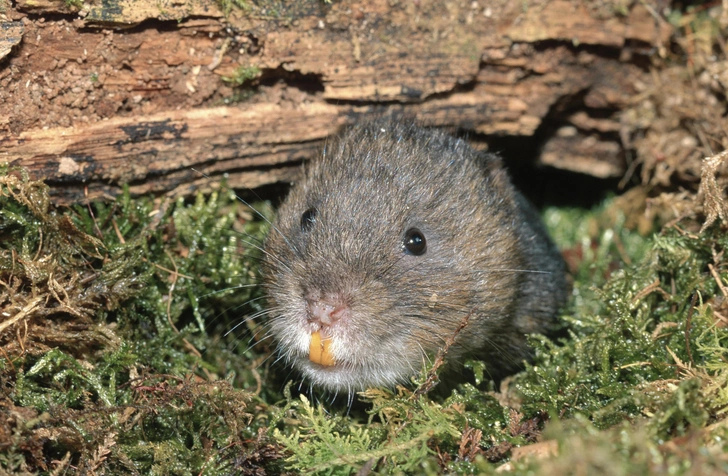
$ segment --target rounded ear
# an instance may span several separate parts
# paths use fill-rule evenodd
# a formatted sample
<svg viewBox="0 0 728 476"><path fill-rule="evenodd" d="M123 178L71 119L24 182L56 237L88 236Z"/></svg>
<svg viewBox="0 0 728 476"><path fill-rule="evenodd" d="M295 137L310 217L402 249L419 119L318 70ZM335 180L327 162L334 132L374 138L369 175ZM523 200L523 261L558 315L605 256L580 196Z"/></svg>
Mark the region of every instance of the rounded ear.
<svg viewBox="0 0 728 476"><path fill-rule="evenodd" d="M512 184L508 173L504 167L501 157L496 154L490 153L483 153L480 162L486 176L489 186L496 189L501 197L512 207L517 207L515 192L515 188Z"/></svg>

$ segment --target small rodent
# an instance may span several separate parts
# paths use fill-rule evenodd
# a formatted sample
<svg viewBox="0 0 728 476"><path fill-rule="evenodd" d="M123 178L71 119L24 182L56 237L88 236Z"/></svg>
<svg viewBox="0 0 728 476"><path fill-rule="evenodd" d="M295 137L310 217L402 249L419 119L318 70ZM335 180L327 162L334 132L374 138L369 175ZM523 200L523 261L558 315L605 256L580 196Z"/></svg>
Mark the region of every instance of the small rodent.
<svg viewBox="0 0 728 476"><path fill-rule="evenodd" d="M326 148L320 158L305 166L304 176L281 206L264 247L264 281L271 307L269 325L283 359L299 370L312 385L334 391L357 391L372 386L388 386L408 382L453 334L466 317L470 319L448 350L446 363L459 362L470 356L483 360L490 375L501 376L518 370L530 354L525 334L548 331L567 295L564 261L531 205L514 188L497 155L475 151L467 143L440 132L387 120L379 120L352 127Z"/></svg>

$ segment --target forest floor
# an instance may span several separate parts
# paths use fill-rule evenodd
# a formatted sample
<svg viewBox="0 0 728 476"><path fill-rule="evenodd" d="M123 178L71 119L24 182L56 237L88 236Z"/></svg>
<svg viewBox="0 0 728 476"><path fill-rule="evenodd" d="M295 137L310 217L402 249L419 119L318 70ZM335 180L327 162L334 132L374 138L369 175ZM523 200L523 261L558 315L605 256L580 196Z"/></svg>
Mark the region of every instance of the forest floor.
<svg viewBox="0 0 728 476"><path fill-rule="evenodd" d="M631 139L634 155L622 191L589 208L562 205L543 207L543 219L566 259L573 284L571 299L559 317L564 337L533 336L535 361L496 388L487 377L488 362L470 362L462 381L447 395L430 390L438 375L429 367L407 387L368 390L357 396L354 405L298 387L296 378L277 359L262 322L244 318L266 309L259 284L259 243L275 210L269 201L257 203L253 212L223 185L215 192L185 200L123 194L114 200L59 208L52 205L48 187L15 167L0 168L0 474L449 474L728 474L728 275L725 191L726 95L728 76L720 9L700 9L671 19L679 30L666 66L656 70L622 120L641 125L642 135ZM92 80L79 96L93 91Z"/></svg>

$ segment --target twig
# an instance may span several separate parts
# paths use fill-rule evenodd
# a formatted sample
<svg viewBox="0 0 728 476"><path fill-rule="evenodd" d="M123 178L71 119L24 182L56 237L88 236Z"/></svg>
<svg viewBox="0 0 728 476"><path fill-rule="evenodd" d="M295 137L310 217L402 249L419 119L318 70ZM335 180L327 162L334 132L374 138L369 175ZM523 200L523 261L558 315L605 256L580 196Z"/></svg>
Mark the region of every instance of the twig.
<svg viewBox="0 0 728 476"><path fill-rule="evenodd" d="M642 362L635 362L628 364L623 365L615 368L615 370L619 370L638 366L641 367L645 366L649 366L653 364L651 361L644 361Z"/></svg>
<svg viewBox="0 0 728 476"><path fill-rule="evenodd" d="M42 251L43 245L43 230L42 228L38 228L39 236L39 243L37 251L34 257L33 256L33 261L37 261Z"/></svg>
<svg viewBox="0 0 728 476"><path fill-rule="evenodd" d="M691 300L690 309L688 313L686 324L685 335L686 348L691 365L694 366L694 363L691 351L689 335L690 333L692 316L694 311L697 298L697 292L695 292Z"/></svg>
<svg viewBox="0 0 728 476"><path fill-rule="evenodd" d="M3 347L0 347L0 353L1 351L3 355L6 360L10 365L12 369L13 372L17 372L16 368L15 368L13 363L9 356L6 352Z"/></svg>
<svg viewBox="0 0 728 476"><path fill-rule="evenodd" d="M88 196L88 186L84 186L84 196L86 199L86 205L90 216L91 216L94 226L94 228L99 238L103 240L104 237L102 232L97 223L95 215L91 206L91 203Z"/></svg>
<svg viewBox="0 0 728 476"><path fill-rule="evenodd" d="M121 244L126 244L125 240L115 220L113 219L112 218L111 222L117 236Z"/></svg>
<svg viewBox="0 0 728 476"><path fill-rule="evenodd" d="M467 325L471 316L475 311L474 309L464 317L457 328L449 338L445 341L445 345L439 349L432 367L429 371L425 380L413 393L409 400L416 399L432 390L437 385L438 379L438 369L443 365L445 356L454 342L457 336Z"/></svg>
<svg viewBox="0 0 728 476"><path fill-rule="evenodd" d="M719 312L715 309L713 309L713 315L718 318L719 322L718 327L728 327L728 318Z"/></svg>
<svg viewBox="0 0 728 476"><path fill-rule="evenodd" d="M0 334L6 329L14 324L30 315L37 308L39 303L43 300L43 297L37 297L32 300L19 312L6 321L1 323L0 324Z"/></svg>
<svg viewBox="0 0 728 476"><path fill-rule="evenodd" d="M145 258L141 259L145 262L146 262L159 269L174 275L188 279L193 279L193 277L179 273L177 271L169 269L156 263L151 262L149 261Z"/></svg>
<svg viewBox="0 0 728 476"><path fill-rule="evenodd" d="M650 284L640 291L633 297L632 302L635 302L645 297L655 291L659 291L666 300L671 298L670 294L668 293L660 287L660 282L659 278L656 278L655 281Z"/></svg>
<svg viewBox="0 0 728 476"><path fill-rule="evenodd" d="M712 264L708 264L708 267L710 271L721 291L724 297L728 298L728 288L725 287L720 276L717 272Z"/></svg>
<svg viewBox="0 0 728 476"><path fill-rule="evenodd" d="M175 288L177 280L180 275L176 263L167 249L165 253L173 264L174 270L172 273L172 283L168 293L166 314L168 322L174 331L179 335L182 335L171 319L171 306L173 298L173 292ZM184 337L182 339L186 346L197 357L201 359L202 355L197 348ZM202 368L210 381L214 380L206 368Z"/></svg>

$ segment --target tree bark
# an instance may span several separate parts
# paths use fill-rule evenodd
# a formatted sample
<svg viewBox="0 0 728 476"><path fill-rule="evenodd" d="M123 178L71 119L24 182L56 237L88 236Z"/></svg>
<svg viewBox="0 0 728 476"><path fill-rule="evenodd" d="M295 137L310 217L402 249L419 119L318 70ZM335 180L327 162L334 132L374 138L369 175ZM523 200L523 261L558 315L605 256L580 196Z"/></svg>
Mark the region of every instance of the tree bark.
<svg viewBox="0 0 728 476"><path fill-rule="evenodd" d="M252 187L295 178L298 163L315 155L326 139L344 125L385 113L411 116L425 124L464 130L479 148L505 137L528 141L534 159L546 165L602 177L619 177L625 170L624 130L619 113L635 100L635 86L649 74L650 55L659 54L671 35L671 28L656 15L651 2L640 2L623 11L585 1L494 2L375 1L358 3L348 0L330 4L314 0L257 6L225 16L217 4L203 0L173 3L145 0L70 2L54 0L20 0L0 17L0 82L0 160L28 168L32 175L51 183L56 201L65 203L117 194L126 183L134 194L148 193L187 194L226 175L231 187Z"/></svg>

